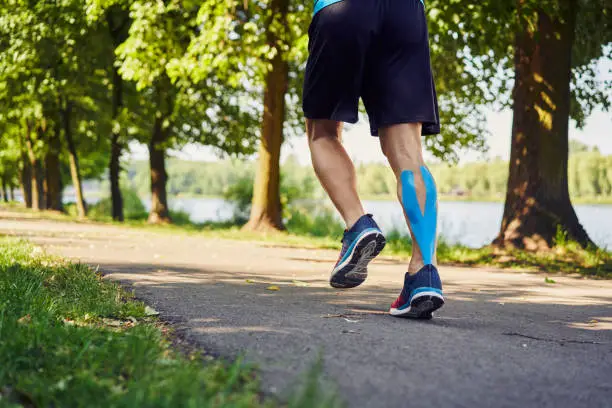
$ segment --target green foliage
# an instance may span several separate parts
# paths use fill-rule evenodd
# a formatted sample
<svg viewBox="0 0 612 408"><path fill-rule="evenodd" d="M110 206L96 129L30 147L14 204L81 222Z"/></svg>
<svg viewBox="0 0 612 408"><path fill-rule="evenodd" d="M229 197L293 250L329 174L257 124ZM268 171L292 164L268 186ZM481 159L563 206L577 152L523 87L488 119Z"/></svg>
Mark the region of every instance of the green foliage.
<svg viewBox="0 0 612 408"><path fill-rule="evenodd" d="M172 219L174 224L178 226L187 226L192 225L192 223L190 219L190 214L184 211L178 210L171 210L170 213Z"/></svg>
<svg viewBox="0 0 612 408"><path fill-rule="evenodd" d="M288 210L288 216L285 222L285 226L290 233L303 236L320 237L329 237L337 239L341 239L344 229L344 224L336 217L334 212L329 208L314 204L309 205L300 204L292 205Z"/></svg>
<svg viewBox="0 0 612 408"><path fill-rule="evenodd" d="M174 407L180 406L239 407L271 406L260 398L258 384L251 371L238 361L230 365L220 362L202 362L198 355L184 356L172 350L152 317L148 317L143 304L135 301L115 284L105 281L85 265L69 263L42 255L37 249L22 242L4 239L0 241L0 358L0 383L2 387L2 403L39 406L141 406Z"/></svg>
<svg viewBox="0 0 612 408"><path fill-rule="evenodd" d="M431 55L438 89L441 94L441 117L461 138L454 143L459 144L480 127L469 119L484 119L477 107L483 103L496 107L512 107L511 85L514 79L514 42L517 31L536 30L538 13L544 13L558 19L562 7L566 7L569 2L558 0L528 0L524 1L506 0L475 2L456 0L431 0L426 3L432 51ZM571 95L572 101L571 117L579 127L583 126L586 119L595 108L609 109L612 101L612 89L609 79L600 80L598 76L598 61L612 58L612 3L606 0L577 0L577 10L572 61ZM446 138L444 133L439 137L425 143L435 144ZM453 119L456 114L460 119L458 123Z"/></svg>
<svg viewBox="0 0 612 408"><path fill-rule="evenodd" d="M122 194L124 206L124 214L126 219L131 220L143 220L147 218L148 214L145 207L136 191L132 189L122 189ZM90 217L99 219L108 217L112 217L112 203L110 197L105 197L89 208L89 215Z"/></svg>
<svg viewBox="0 0 612 408"><path fill-rule="evenodd" d="M246 223L249 219L250 207L252 202L253 190L253 185L254 177L244 177L226 188L223 194L223 198L231 203L235 206L234 211L234 221L240 224Z"/></svg>
<svg viewBox="0 0 612 408"><path fill-rule="evenodd" d="M65 135L64 128L70 128L79 155L82 174L86 177L98 177L107 164L106 140L100 134L104 134L110 127L106 96L108 76L105 61L110 49L101 31L86 22L84 16L84 2L80 0L65 0L59 3L38 1L32 2L8 0L0 13L0 108L0 130L5 138L15 140L14 148L19 154L23 151L26 134L33 139L33 152L40 161L49 149L48 142L51 135ZM66 162L65 154L60 154L62 161ZM67 176L63 181L70 182Z"/></svg>

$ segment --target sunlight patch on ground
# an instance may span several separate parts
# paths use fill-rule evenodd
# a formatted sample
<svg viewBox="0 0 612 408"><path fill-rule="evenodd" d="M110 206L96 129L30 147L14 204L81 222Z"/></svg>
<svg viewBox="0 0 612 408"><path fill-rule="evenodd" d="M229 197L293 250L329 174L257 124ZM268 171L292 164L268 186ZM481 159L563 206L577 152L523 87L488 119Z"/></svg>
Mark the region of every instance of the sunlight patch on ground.
<svg viewBox="0 0 612 408"><path fill-rule="evenodd" d="M586 330L599 331L608 330L612 330L612 317L596 317L588 322L572 322L568 324L568 327Z"/></svg>

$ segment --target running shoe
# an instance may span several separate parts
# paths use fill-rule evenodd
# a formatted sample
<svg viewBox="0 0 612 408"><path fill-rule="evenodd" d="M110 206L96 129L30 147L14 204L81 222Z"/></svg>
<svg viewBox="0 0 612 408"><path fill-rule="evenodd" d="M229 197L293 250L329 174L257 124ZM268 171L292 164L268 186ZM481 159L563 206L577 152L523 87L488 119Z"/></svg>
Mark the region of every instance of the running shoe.
<svg viewBox="0 0 612 408"><path fill-rule="evenodd" d="M338 260L332 272L330 280L330 285L335 288L352 288L360 285L367 279L367 266L382 250L386 243L385 239L380 229L369 213L361 217L349 230L345 231L342 241L343 246Z"/></svg>
<svg viewBox="0 0 612 408"><path fill-rule="evenodd" d="M395 302L391 306L390 313L392 316L422 319L432 319L432 313L444 305L444 300L441 279L435 266L431 265L426 265L417 273L413 275L406 272L404 286L402 292Z"/></svg>

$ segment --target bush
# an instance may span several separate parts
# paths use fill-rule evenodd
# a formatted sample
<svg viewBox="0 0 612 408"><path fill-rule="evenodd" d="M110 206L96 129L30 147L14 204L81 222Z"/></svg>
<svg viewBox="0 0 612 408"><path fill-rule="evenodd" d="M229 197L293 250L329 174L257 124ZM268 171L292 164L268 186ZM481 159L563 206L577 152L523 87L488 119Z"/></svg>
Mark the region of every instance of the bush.
<svg viewBox="0 0 612 408"><path fill-rule="evenodd" d="M132 189L122 191L124 207L124 217L128 220L146 220L148 216L148 213L136 191ZM112 215L112 203L110 198L105 198L91 208L90 212L92 216L100 215L101 216L108 216Z"/></svg>
<svg viewBox="0 0 612 408"><path fill-rule="evenodd" d="M303 205L297 206L290 206L288 210L289 215L284 221L289 232L294 234L318 237L342 237L344 229L344 224L336 218L332 210L324 207L323 209L314 205Z"/></svg>
<svg viewBox="0 0 612 408"><path fill-rule="evenodd" d="M242 177L225 189L223 197L226 201L231 202L234 206L233 222L239 224L243 224L248 221L252 199L253 193L253 180L249 177Z"/></svg>
<svg viewBox="0 0 612 408"><path fill-rule="evenodd" d="M145 207L135 189L123 189L122 193L124 208L124 217L128 220L146 220L148 216L148 213ZM95 219L106 219L112 217L112 202L110 197L105 197L95 204L88 207L88 217ZM76 209L73 203L65 206L66 212L70 215L76 215Z"/></svg>
<svg viewBox="0 0 612 408"><path fill-rule="evenodd" d="M190 225L192 224L189 213L185 211L181 210L170 210L170 216L172 220L172 223L179 226L183 226Z"/></svg>

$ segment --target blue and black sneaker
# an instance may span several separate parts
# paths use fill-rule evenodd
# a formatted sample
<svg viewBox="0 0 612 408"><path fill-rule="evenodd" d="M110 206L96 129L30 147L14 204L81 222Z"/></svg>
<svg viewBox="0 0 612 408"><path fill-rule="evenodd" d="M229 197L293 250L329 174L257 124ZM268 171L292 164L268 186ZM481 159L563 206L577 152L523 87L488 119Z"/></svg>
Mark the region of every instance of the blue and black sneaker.
<svg viewBox="0 0 612 408"><path fill-rule="evenodd" d="M392 316L422 319L432 319L432 313L444 305L444 300L441 279L435 266L431 265L426 265L417 274L411 275L406 272L404 286L402 292L395 302L391 306L390 313Z"/></svg>
<svg viewBox="0 0 612 408"><path fill-rule="evenodd" d="M366 280L368 263L374 259L382 250L386 243L384 236L370 213L361 217L349 230L345 231L342 241L343 244L339 259L332 272L330 283L333 288L352 288L360 285Z"/></svg>

